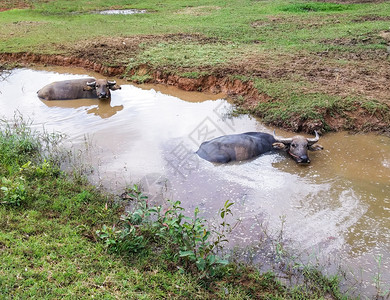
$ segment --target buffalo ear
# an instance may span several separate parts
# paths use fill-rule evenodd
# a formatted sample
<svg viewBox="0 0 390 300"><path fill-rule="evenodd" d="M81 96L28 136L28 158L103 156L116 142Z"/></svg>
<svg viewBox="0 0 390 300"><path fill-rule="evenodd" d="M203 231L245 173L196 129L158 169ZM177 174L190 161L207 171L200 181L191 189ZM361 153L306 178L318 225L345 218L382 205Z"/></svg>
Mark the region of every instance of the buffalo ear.
<svg viewBox="0 0 390 300"><path fill-rule="evenodd" d="M108 86L110 90L116 90L121 89L121 86L120 86L116 84L112 85L110 85Z"/></svg>
<svg viewBox="0 0 390 300"><path fill-rule="evenodd" d="M312 145L307 148L312 151L317 151L325 149L323 147L323 146L316 144Z"/></svg>
<svg viewBox="0 0 390 300"><path fill-rule="evenodd" d="M91 86L84 86L83 89L83 91L89 91L93 90L93 87Z"/></svg>
<svg viewBox="0 0 390 300"><path fill-rule="evenodd" d="M273 142L272 146L274 149L283 150L287 148L287 147L284 143L278 142L274 143Z"/></svg>

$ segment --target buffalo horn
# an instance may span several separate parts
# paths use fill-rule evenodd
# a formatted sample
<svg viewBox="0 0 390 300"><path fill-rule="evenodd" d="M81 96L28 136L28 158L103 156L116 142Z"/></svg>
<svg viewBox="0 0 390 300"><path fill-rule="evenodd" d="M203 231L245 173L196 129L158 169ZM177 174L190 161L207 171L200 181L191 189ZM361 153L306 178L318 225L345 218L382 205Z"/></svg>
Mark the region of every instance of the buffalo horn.
<svg viewBox="0 0 390 300"><path fill-rule="evenodd" d="M292 138L285 138L277 137L275 133L275 131L274 129L273 135L274 139L278 142L285 144L289 144L292 143Z"/></svg>
<svg viewBox="0 0 390 300"><path fill-rule="evenodd" d="M319 141L319 136L317 131L315 131L315 136L316 134L315 138L307 138L308 144L308 145L312 145Z"/></svg>
<svg viewBox="0 0 390 300"><path fill-rule="evenodd" d="M116 81L107 81L108 85L115 85L116 83Z"/></svg>
<svg viewBox="0 0 390 300"><path fill-rule="evenodd" d="M89 82L85 83L88 85L86 86L92 86L92 87L96 85L96 81L92 81L94 82Z"/></svg>

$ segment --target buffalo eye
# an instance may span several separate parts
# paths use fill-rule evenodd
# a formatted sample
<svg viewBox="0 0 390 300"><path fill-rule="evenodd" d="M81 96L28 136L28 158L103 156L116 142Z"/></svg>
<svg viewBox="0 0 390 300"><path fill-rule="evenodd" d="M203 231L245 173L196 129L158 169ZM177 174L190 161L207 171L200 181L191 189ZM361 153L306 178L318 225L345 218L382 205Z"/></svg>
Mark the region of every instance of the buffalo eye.
<svg viewBox="0 0 390 300"><path fill-rule="evenodd" d="M296 143L292 143L291 146L293 148L297 147L297 144Z"/></svg>

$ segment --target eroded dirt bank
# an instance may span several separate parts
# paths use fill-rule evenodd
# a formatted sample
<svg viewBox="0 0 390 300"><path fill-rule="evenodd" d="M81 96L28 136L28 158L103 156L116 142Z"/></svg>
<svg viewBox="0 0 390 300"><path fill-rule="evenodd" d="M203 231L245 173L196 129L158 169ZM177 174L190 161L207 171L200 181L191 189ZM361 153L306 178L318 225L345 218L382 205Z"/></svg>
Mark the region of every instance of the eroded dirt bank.
<svg viewBox="0 0 390 300"><path fill-rule="evenodd" d="M136 76L143 77L144 82L171 85L187 91L202 91L216 93L222 92L237 100L236 105L240 110L262 116L256 108L259 103L283 101L283 99L275 99L259 91L255 87L253 81L245 81L234 78L234 69L226 70L216 69L207 71L213 75L206 75L195 78L184 77L163 69L156 69L144 64L130 69L123 65L116 65L110 66L85 57L57 55L43 55L31 53L1 53L0 62L17 66L44 65L69 66L80 67L97 72L109 77L130 78ZM311 133L315 130L323 131L330 131L349 130L357 132L366 132L371 131L390 135L390 121L389 116L390 106L384 101L385 110L365 108L356 103L353 110L349 108L344 111L336 110L329 110L319 111L321 118L304 119L297 115L287 120L279 120L266 123L284 128L288 130Z"/></svg>

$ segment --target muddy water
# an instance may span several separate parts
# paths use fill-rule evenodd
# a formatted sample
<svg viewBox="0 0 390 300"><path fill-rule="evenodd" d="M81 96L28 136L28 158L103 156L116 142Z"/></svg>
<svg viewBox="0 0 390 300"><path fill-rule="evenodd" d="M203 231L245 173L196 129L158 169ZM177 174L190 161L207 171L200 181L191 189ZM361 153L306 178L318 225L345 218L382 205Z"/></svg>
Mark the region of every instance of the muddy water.
<svg viewBox="0 0 390 300"><path fill-rule="evenodd" d="M124 9L126 10L109 10L99 11L99 14L106 15L126 15L141 14L146 13L146 10L128 9Z"/></svg>
<svg viewBox="0 0 390 300"><path fill-rule="evenodd" d="M310 153L312 163L307 166L299 166L283 153L271 153L250 161L218 165L199 159L194 153L202 141L221 135L249 131L273 131L249 116L230 117L231 105L223 99L223 95L217 95L178 91L174 88L161 86L134 86L122 81L122 89L113 92L111 101L86 100L58 101L42 101L37 98L36 90L53 81L100 75L87 73L83 70L62 68L59 74L56 69L37 70L15 69L5 81L0 82L0 115L11 118L16 110L34 120L35 126L66 133L72 146L82 150L86 138L92 146L85 154L94 168L91 180L119 193L128 183L141 182L153 201L160 202L166 198L182 201L184 207L190 211L198 206L206 217L212 218L227 199L234 201L234 218L241 218L242 222L231 239L233 245L247 245L257 242L264 223L276 233L281 226L281 218L285 220L283 234L294 240L301 249L306 249L317 257L334 257L342 264L352 268L364 294L371 295L375 293L373 278L377 269L376 258L382 257L380 272L384 283L383 288L389 288L390 270L390 138L372 135L350 135L346 133L328 134L319 140L325 150ZM278 135L291 136L291 134L277 130Z"/></svg>

